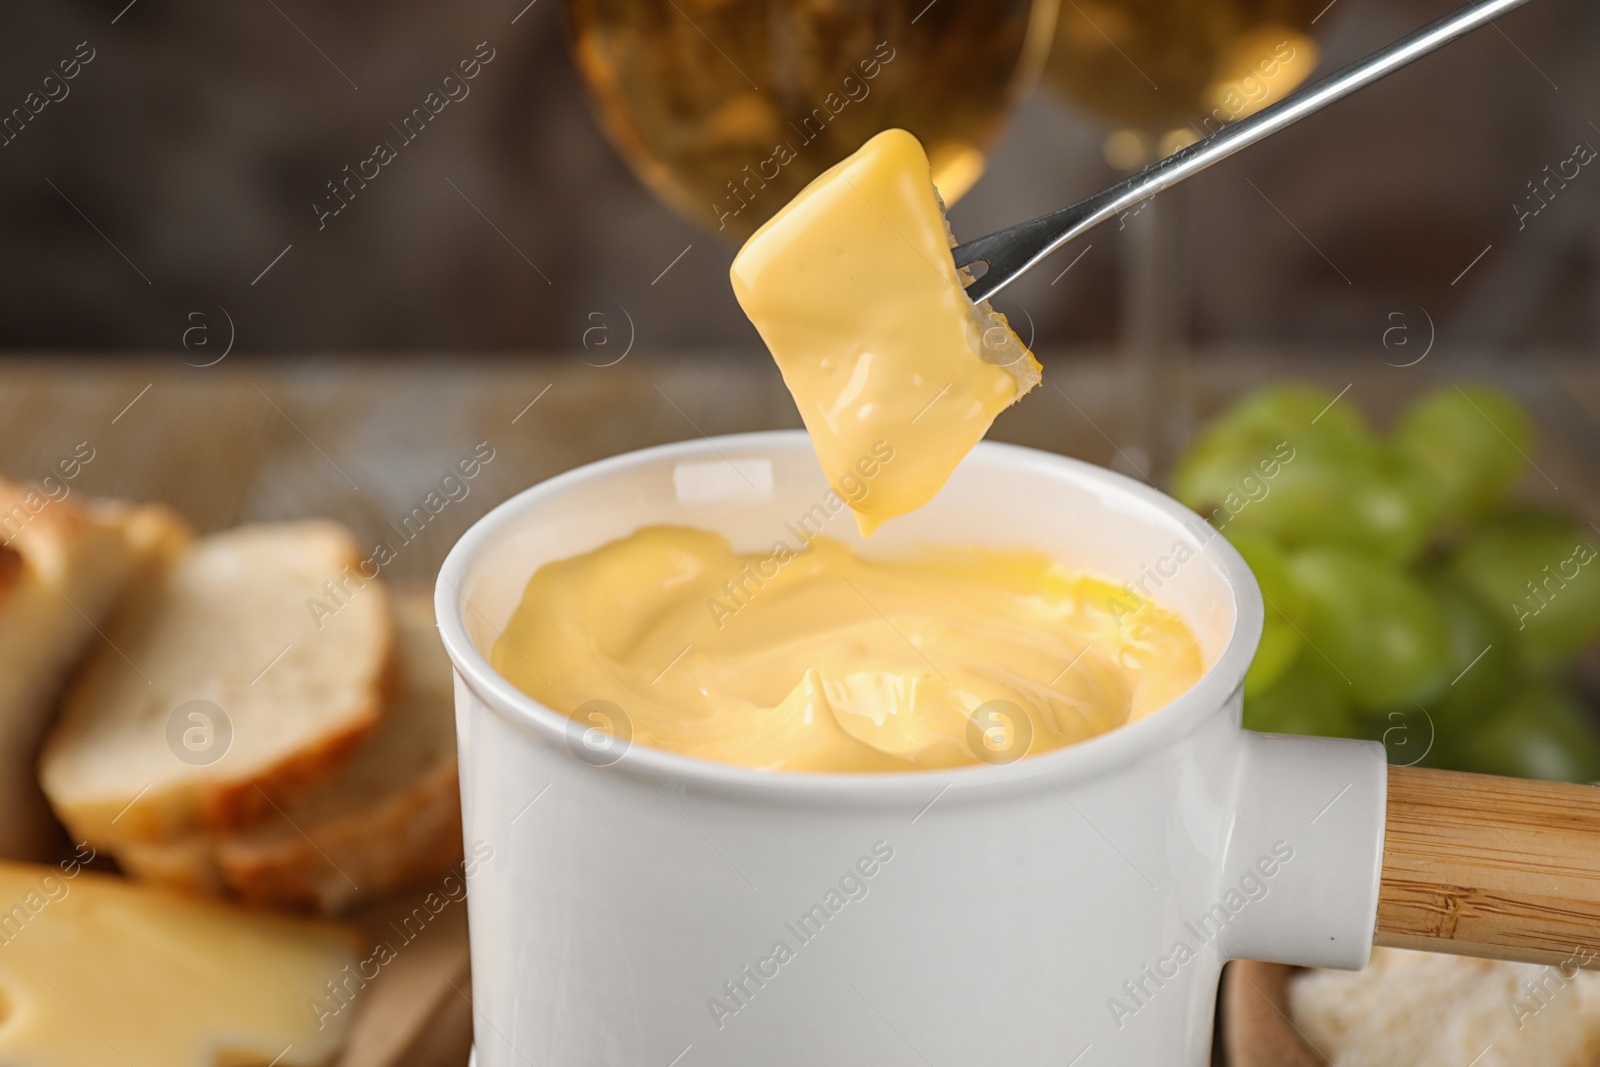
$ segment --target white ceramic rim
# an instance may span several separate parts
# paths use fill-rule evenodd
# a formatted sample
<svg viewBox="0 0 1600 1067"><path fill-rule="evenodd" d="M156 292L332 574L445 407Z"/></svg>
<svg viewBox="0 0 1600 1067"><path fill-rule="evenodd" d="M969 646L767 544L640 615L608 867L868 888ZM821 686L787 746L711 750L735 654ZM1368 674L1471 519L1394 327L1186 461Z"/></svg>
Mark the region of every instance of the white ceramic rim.
<svg viewBox="0 0 1600 1067"><path fill-rule="evenodd" d="M757 800L807 799L890 804L926 799L931 781L960 783L963 792L1006 793L1052 781L1085 780L1101 776L1185 735L1222 710L1242 681L1255 653L1263 623L1263 601L1253 573L1234 547L1220 533L1201 544L1199 553L1217 568L1232 594L1233 627L1216 661L1197 683L1165 707L1140 720L1078 743L1008 764L872 773L774 772L714 762L633 744L623 759L605 769L659 782L679 782L711 792ZM464 597L458 592L481 547L505 527L573 485L641 465L718 456L722 450L811 447L803 430L782 430L685 440L618 455L554 476L511 497L480 518L452 548L441 568L435 591L436 619L443 643L458 672L489 708L519 727L542 736L554 746L565 746L570 717L540 704L499 675L470 641L460 610ZM1128 495L1192 531L1202 519L1175 500L1148 485L1085 461L1021 446L982 441L973 454L1003 453L1013 463L1046 470Z"/></svg>

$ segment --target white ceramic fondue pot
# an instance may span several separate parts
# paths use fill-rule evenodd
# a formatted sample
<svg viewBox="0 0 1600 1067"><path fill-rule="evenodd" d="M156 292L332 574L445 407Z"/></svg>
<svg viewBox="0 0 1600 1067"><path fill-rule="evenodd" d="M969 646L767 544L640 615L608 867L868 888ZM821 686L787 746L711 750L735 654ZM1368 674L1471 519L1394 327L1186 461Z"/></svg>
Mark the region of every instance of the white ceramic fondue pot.
<svg viewBox="0 0 1600 1067"><path fill-rule="evenodd" d="M1008 445L981 443L932 502L863 542L824 480L804 433L776 432L691 441L617 457L550 479L496 508L465 535L443 566L435 599L440 629L455 667L464 836L478 867L468 886L477 1067L811 1067L848 1064L1195 1067L1208 1062L1218 971L1230 957L1342 968L1362 967L1374 941L1383 875L1388 943L1411 944L1547 960L1568 955L1565 932L1504 922L1514 885L1478 914L1447 877L1384 838L1389 773L1380 744L1253 734L1241 729L1241 682L1262 630L1262 596L1241 557L1194 514L1152 488L1080 461ZM717 764L628 744L626 723L577 722L530 699L494 672L486 657L536 568L660 522L721 531L741 551L767 550L822 513L826 535L886 556L923 542L1034 548L1129 584L1181 615L1198 638L1208 671L1192 689L1153 716L1073 746L1001 765L877 775L770 773ZM1439 782L1497 783L1501 780L1414 770L1404 781L1418 796L1402 815L1413 842L1437 842ZM1458 868L1492 828L1462 829ZM1565 788L1509 785L1518 799ZM1463 885L1499 885L1488 866Z"/></svg>

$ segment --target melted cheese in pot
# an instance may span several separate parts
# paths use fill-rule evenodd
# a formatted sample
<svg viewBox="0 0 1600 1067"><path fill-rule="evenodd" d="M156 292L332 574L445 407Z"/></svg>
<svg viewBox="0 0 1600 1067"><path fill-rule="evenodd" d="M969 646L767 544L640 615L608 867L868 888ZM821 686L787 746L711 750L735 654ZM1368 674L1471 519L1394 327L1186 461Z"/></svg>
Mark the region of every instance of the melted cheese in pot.
<svg viewBox="0 0 1600 1067"><path fill-rule="evenodd" d="M548 564L537 570L490 657L496 670L543 704L575 717L578 725L661 749L720 762L781 771L885 771L1005 762L1075 743L1149 714L1191 686L1203 670L1198 645L1181 620L1153 603L1137 600L1116 586L1025 550L943 549L905 558L867 559L824 537L797 551L782 541L765 553L738 554L718 535L680 527L649 527L584 555Z"/></svg>

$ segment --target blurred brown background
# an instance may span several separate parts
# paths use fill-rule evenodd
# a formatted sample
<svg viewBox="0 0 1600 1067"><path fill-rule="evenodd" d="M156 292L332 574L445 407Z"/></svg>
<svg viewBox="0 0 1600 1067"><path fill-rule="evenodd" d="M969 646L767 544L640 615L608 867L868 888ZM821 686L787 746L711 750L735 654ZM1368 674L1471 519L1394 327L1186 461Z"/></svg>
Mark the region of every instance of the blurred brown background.
<svg viewBox="0 0 1600 1067"><path fill-rule="evenodd" d="M242 351L579 349L592 313L625 309L643 349L760 352L724 281L734 247L672 216L637 185L595 128L562 42L559 0L311 5L301 0L242 0L222 5L173 0L70 0L15 6L0 37L0 114L11 114L64 60L93 51L62 97L8 130L0 155L0 348L169 350L192 300L226 308ZM1426 308L1445 346L1582 348L1600 329L1600 175L1585 170L1519 232L1514 204L1581 140L1600 147L1600 6L1578 0L1542 0L1189 183L1195 340L1203 345L1244 342L1378 346L1389 312ZM985 177L952 214L958 234L975 235L1078 199L1116 177L1100 151L1107 128L1044 87L1018 112ZM1118 231L1108 224L1080 243L1094 246L1056 286L1048 265L1006 294L1035 320L1039 346L1105 345L1116 332ZM458 100L321 231L312 205L481 41L495 56ZM1317 25L1323 74L1450 9L1449 0L1336 0Z"/></svg>

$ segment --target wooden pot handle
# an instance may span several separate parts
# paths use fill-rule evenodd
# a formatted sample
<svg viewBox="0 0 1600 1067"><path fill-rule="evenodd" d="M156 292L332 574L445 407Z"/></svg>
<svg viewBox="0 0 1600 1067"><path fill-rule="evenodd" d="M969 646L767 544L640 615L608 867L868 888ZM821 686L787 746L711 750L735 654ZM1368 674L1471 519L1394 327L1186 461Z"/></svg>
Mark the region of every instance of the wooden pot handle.
<svg viewBox="0 0 1600 1067"><path fill-rule="evenodd" d="M1600 788L1417 768L1391 767L1388 773L1387 823L1374 944L1482 957L1561 965L1600 967Z"/></svg>

